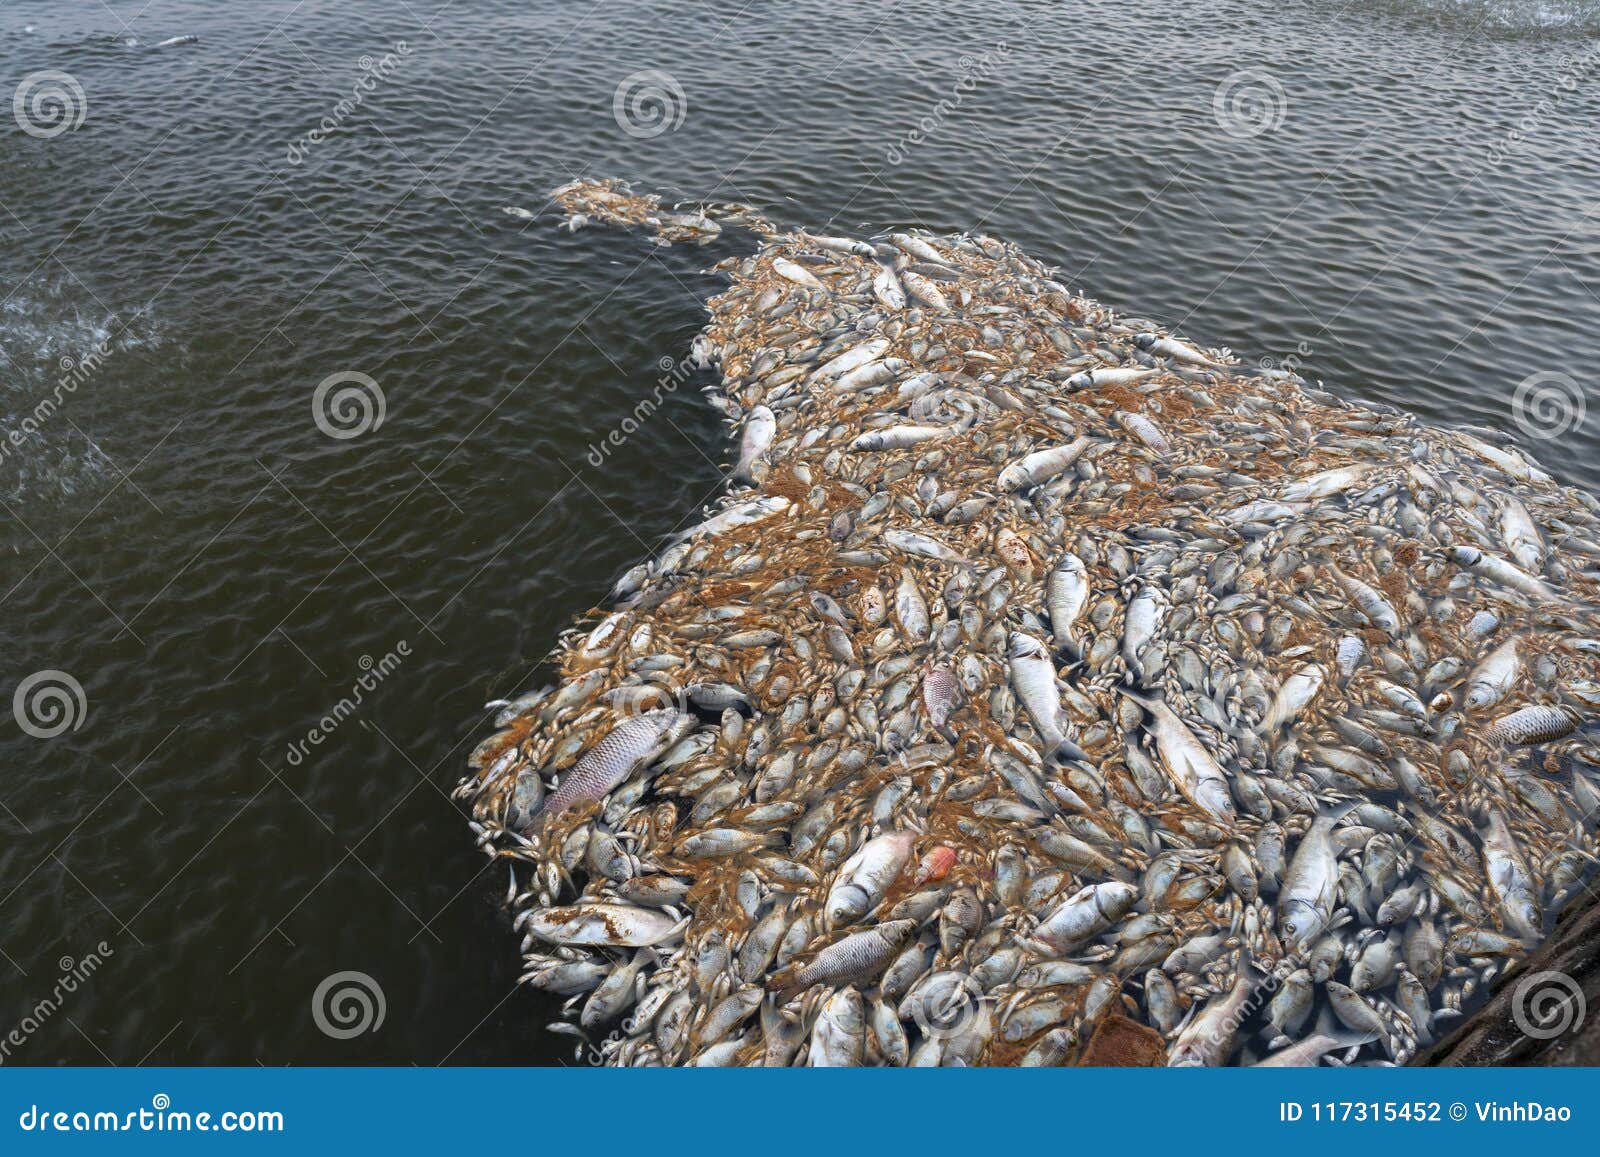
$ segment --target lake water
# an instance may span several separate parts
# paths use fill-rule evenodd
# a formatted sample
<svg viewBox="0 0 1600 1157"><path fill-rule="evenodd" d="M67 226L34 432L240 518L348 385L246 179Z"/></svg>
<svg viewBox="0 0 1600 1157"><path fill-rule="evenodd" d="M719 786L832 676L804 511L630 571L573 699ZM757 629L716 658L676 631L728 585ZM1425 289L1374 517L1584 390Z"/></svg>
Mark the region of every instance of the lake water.
<svg viewBox="0 0 1600 1157"><path fill-rule="evenodd" d="M1600 485L1600 421L1581 406L1600 352L1600 5L1587 3L1275 2L785 4L778 6L470 0L62 3L9 0L0 7L0 618L5 699L23 690L28 711L0 716L0 1060L16 1063L475 1063L563 1061L571 1043L541 1032L551 1004L516 987L516 947L499 904L507 879L477 853L451 790L483 729L483 702L524 688L559 631L719 486L720 422L689 388L609 456L590 454L689 343L715 281L698 272L736 247L652 252L640 239L507 216L506 204L542 213L548 188L579 175L617 175L688 196L748 200L785 220L846 231L979 229L1020 242L1089 294L1257 362L1286 363L1344 393L1451 420L1525 429L1538 456L1570 482ZM319 985L345 971L366 974L384 1019L352 1037L312 1012Z"/></svg>

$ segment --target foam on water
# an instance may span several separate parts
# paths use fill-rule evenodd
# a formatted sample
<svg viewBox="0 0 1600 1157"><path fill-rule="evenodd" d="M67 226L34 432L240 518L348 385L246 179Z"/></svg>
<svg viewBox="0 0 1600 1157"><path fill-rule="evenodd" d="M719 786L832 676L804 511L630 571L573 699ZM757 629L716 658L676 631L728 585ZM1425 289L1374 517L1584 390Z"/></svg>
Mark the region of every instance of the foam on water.
<svg viewBox="0 0 1600 1157"><path fill-rule="evenodd" d="M1400 16L1419 13L1485 34L1499 31L1516 33L1577 34L1600 29L1600 5L1587 0L1437 0L1382 0L1372 7L1389 10Z"/></svg>
<svg viewBox="0 0 1600 1157"><path fill-rule="evenodd" d="M75 495L87 482L105 477L115 469L93 434L98 392L117 383L117 358L161 345L158 330L144 315L103 313L101 305L60 282L25 285L0 306L0 493L11 499Z"/></svg>

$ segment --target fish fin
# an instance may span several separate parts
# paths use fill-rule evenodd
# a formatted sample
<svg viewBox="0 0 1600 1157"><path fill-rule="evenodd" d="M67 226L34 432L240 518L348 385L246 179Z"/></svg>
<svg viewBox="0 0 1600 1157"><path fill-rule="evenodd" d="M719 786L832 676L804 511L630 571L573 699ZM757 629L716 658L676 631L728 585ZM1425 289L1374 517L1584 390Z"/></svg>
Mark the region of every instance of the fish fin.
<svg viewBox="0 0 1600 1157"><path fill-rule="evenodd" d="M1164 701L1136 692L1125 685L1115 685L1113 689L1123 696L1132 700L1144 707L1149 708Z"/></svg>
<svg viewBox="0 0 1600 1157"><path fill-rule="evenodd" d="M1195 1018L1201 1006L1200 1001L1195 1001L1189 1008L1181 1020L1167 1034L1167 1039L1175 1041Z"/></svg>
<svg viewBox="0 0 1600 1157"><path fill-rule="evenodd" d="M1318 809L1317 820L1330 820L1329 827L1337 823L1357 808L1364 801L1356 800L1349 800L1334 804L1328 804Z"/></svg>
<svg viewBox="0 0 1600 1157"><path fill-rule="evenodd" d="M1063 738L1052 749L1049 754L1049 758L1056 761L1066 761L1092 763L1091 756L1071 739Z"/></svg>
<svg viewBox="0 0 1600 1157"><path fill-rule="evenodd" d="M1353 1048L1357 1048L1379 1039L1379 1034L1371 1031L1364 1032L1353 1030L1340 1031L1327 1034L1337 1042L1331 1046L1329 1051L1342 1051Z"/></svg>
<svg viewBox="0 0 1600 1157"><path fill-rule="evenodd" d="M1058 657L1068 660L1058 669L1056 683L1060 686L1068 686L1062 676L1084 666L1085 662L1078 644L1074 641L1069 639L1065 644L1056 648ZM1054 637L1052 632L1052 642Z"/></svg>
<svg viewBox="0 0 1600 1157"><path fill-rule="evenodd" d="M1338 1022L1330 1008L1324 1008L1318 1017L1314 1032L1328 1038L1333 1042L1328 1047L1327 1052L1343 1051L1370 1043L1381 1038L1379 1033L1369 1030L1358 1030L1348 1029Z"/></svg>
<svg viewBox="0 0 1600 1157"><path fill-rule="evenodd" d="M791 964L768 977L764 983L764 988L773 1002L775 1011L788 1004L811 986L798 980L800 969Z"/></svg>

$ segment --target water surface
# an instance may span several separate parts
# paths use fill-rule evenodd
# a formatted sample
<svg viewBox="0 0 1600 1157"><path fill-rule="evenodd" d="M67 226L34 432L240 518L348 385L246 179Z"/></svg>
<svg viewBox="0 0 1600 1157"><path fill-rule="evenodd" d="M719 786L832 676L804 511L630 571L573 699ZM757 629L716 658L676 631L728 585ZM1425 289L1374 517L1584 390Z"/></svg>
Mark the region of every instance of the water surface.
<svg viewBox="0 0 1600 1157"><path fill-rule="evenodd" d="M72 675L88 703L76 729L39 739L0 716L0 1032L34 1018L11 1063L434 1063L562 1061L569 1046L539 1030L552 1008L516 985L516 947L498 904L507 880L475 851L452 789L490 698L522 689L558 631L716 490L721 459L717 416L686 386L609 456L590 456L687 347L716 282L698 271L737 247L654 252L640 239L506 216L506 204L541 212L550 186L591 173L763 206L784 219L847 230L976 228L1021 242L1090 294L1256 361L1290 362L1348 395L1406 406L1431 419L1516 428L1516 386L1534 373L1565 373L1583 390L1600 355L1600 75L1595 4L1548 2L829 4L811 0L747 10L685 3L580 4L501 0L8 3L0 7L0 98L38 72L67 72L83 90L82 125L47 140L0 122L0 428L21 438L0 460L2 700L37 671ZM311 998L327 976L364 972L383 990L383 1024L346 1040L319 1031ZM354 438L329 437L313 419L319 382L363 374L383 393L383 422ZM1600 485L1600 427L1568 407L1536 452L1568 481ZM671 74L668 130L636 136L613 115L619 84L650 70ZM93 954L98 970L39 1018L36 1007Z"/></svg>

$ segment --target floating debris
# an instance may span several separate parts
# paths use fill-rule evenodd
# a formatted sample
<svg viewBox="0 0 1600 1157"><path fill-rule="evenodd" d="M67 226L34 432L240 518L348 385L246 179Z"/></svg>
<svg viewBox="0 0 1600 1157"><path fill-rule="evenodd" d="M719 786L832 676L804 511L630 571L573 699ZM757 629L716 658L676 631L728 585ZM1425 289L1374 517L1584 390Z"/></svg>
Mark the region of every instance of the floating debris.
<svg viewBox="0 0 1600 1157"><path fill-rule="evenodd" d="M555 191L567 220L650 227L659 242L712 240L733 223L762 239L755 254L718 264L733 285L714 299L695 355L721 365L715 400L734 425L735 481L714 512L619 582L610 611L559 648L560 685L505 704L462 785L486 848L511 860L528 984L562 997L598 1061L630 1065L1245 1063L1406 1063L1536 944L1593 867L1600 752L1589 733L1600 698L1600 504L1552 479L1494 432L1430 430L1399 410L1346 403L1285 372L1260 373L1077 295L1015 247L985 236L896 233L871 242L782 229L743 205L673 212L615 182L583 181Z"/></svg>

